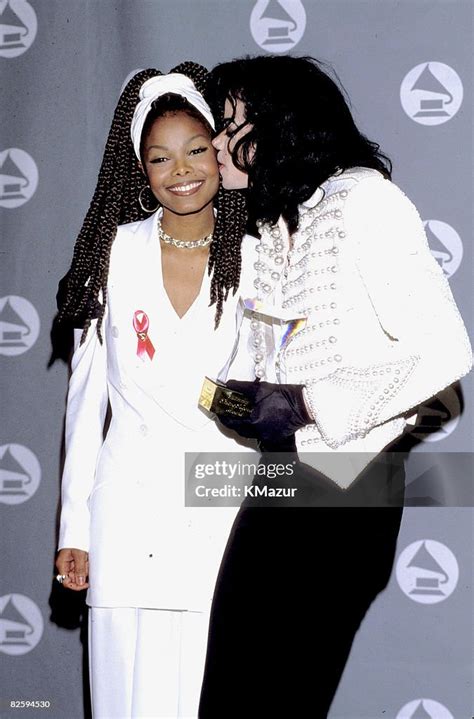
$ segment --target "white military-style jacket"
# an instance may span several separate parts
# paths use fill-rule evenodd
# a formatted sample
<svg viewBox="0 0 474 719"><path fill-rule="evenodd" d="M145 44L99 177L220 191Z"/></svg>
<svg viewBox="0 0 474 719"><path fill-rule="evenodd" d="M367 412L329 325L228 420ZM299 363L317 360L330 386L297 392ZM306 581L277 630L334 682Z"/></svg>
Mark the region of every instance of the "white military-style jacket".
<svg viewBox="0 0 474 719"><path fill-rule="evenodd" d="M237 294L227 300L219 327L214 331L215 306L209 307L210 280L206 271L200 293L184 317L179 319L164 291L156 214L145 220L120 226L111 249L107 304L103 327L104 342L100 345L94 320L82 345L78 346L82 330L77 330L66 412L66 458L62 481L62 504L59 545L89 551L90 570L87 603L93 606L132 606L183 609L205 609L209 606L222 553L237 508L184 506L184 452L229 452L243 449L197 406L204 376L216 377L229 355L234 342ZM133 322L136 311L148 315L148 337L154 348L153 356L139 356L137 332ZM108 402L113 416L104 442L103 430Z"/></svg>
<svg viewBox="0 0 474 719"><path fill-rule="evenodd" d="M306 398L315 421L296 433L297 445L301 458L321 470L343 488L347 488L371 459L404 431L408 418L416 413L417 406L469 372L473 362L468 336L444 274L429 250L424 229L416 208L397 186L373 169L355 168L331 177L300 208L299 229L290 240L285 223L280 219L277 227L261 226L258 246L247 245L253 257L255 290L260 300L260 312L245 311L240 332L239 349L227 376L241 378L253 375L248 361L253 355L256 367L263 352L266 358L265 377L270 381L304 384ZM303 318L299 331L288 331L290 318Z"/></svg>

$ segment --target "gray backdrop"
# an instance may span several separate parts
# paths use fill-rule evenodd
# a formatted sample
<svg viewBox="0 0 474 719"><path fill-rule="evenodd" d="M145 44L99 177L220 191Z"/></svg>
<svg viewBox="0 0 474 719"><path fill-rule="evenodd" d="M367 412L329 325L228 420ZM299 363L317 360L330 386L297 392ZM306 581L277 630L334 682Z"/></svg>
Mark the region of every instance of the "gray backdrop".
<svg viewBox="0 0 474 719"><path fill-rule="evenodd" d="M472 4L471 0L161 0L0 0L1 133L0 140L0 223L1 233L0 346L2 417L0 444L0 504L2 548L0 582L0 716L7 718L25 715L80 719L84 716L81 634L83 599L52 585L60 463L60 449L68 369L60 361L47 370L57 281L68 268L75 239L91 198L114 107L125 78L136 68L156 67L166 71L186 57L208 65L246 53L289 52L312 55L332 63L350 97L358 124L394 159L394 179L415 202L426 225L431 248L447 275L467 325L472 323L471 271L472 267ZM461 417L462 393L458 387L443 394L426 411L417 435L421 440L408 463L409 502L433 505L406 509L393 575L386 591L374 603L356 639L349 662L330 715L334 719L422 717L468 719L472 713L472 511L464 494L460 499L453 478L472 480L472 377L462 381L465 406ZM50 702L50 706L21 709L9 705L13 701Z"/></svg>

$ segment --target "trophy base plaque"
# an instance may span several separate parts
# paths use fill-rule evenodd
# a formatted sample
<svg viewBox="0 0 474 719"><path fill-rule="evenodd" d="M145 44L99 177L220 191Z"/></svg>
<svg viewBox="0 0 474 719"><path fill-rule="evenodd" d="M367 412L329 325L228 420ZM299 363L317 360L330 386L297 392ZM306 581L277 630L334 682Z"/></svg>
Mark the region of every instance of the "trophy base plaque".
<svg viewBox="0 0 474 719"><path fill-rule="evenodd" d="M252 408L252 404L250 400L241 393L230 389L222 384L205 377L202 387L198 405L205 410L218 416L231 416L244 418L250 415Z"/></svg>

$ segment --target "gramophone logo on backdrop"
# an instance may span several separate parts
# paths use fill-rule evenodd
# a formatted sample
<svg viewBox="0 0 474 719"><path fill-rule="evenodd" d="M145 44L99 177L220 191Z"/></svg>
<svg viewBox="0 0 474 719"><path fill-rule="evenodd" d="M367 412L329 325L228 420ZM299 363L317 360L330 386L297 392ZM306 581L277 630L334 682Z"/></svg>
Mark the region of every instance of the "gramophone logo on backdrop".
<svg viewBox="0 0 474 719"><path fill-rule="evenodd" d="M410 544L400 555L397 561L396 576L400 587L407 597L417 602L425 604L434 604L445 600L451 595L457 584L459 576L459 567L455 556L447 546L437 541L425 539Z"/></svg>
<svg viewBox="0 0 474 719"><path fill-rule="evenodd" d="M8 356L14 356L24 353L32 347L38 337L40 328L40 321L39 316L34 306L28 300L19 296L11 295L0 298L0 354Z"/></svg>
<svg viewBox="0 0 474 719"><path fill-rule="evenodd" d="M0 652L11 655L21 655L30 652L39 642L43 633L44 624L41 612L37 605L27 596L19 594L11 594L0 597Z"/></svg>
<svg viewBox="0 0 474 719"><path fill-rule="evenodd" d="M292 50L302 38L306 27L306 12L301 0L257 0L250 17L250 27L253 38L258 45L269 53L284 53Z"/></svg>
<svg viewBox="0 0 474 719"><path fill-rule="evenodd" d="M437 220L429 220L424 222L425 230L431 252L441 267L444 273L448 279L453 276L461 263L463 255L463 245L460 237L456 231L447 223Z"/></svg>
<svg viewBox="0 0 474 719"><path fill-rule="evenodd" d="M402 82L400 90L400 97L402 106L407 115L416 122L425 125L437 125L448 121L457 113L461 105L463 97L463 87L460 77L450 66L439 62L429 62L418 65L408 72Z"/></svg>
<svg viewBox="0 0 474 719"><path fill-rule="evenodd" d="M27 0L0 0L0 56L8 58L12 58L22 54L31 46L35 38L37 30L37 19L36 14L33 8Z"/></svg>
<svg viewBox="0 0 474 719"><path fill-rule="evenodd" d="M33 195L37 188L38 182L38 170L35 162L31 156L26 152L17 148L10 148L0 152L0 206L11 209L21 206L29 200Z"/></svg>
<svg viewBox="0 0 474 719"><path fill-rule="evenodd" d="M418 412L416 423L410 433L423 442L436 442L447 438L458 426L462 412L461 398L457 391L452 387L448 387L436 395L427 403L420 406Z"/></svg>
<svg viewBox="0 0 474 719"><path fill-rule="evenodd" d="M395 719L454 719L454 718L450 711L443 705L432 699L423 698L411 701L404 705L397 715Z"/></svg>
<svg viewBox="0 0 474 719"><path fill-rule="evenodd" d="M39 462L33 452L24 446L15 444L0 445L0 502L10 505L23 503L32 497L38 488L41 480L41 470Z"/></svg>

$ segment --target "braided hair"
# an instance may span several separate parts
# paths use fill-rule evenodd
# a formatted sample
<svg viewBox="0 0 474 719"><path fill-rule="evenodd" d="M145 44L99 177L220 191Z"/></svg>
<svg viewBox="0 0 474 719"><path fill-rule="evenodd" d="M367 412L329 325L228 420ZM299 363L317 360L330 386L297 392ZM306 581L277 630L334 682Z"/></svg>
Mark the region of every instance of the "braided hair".
<svg viewBox="0 0 474 719"><path fill-rule="evenodd" d="M59 294L57 322L68 321L83 328L81 344L85 339L92 320L97 318L97 334L102 343L102 325L107 299L107 284L111 249L118 225L144 219L148 215L138 202L138 196L145 183L130 139L130 127L142 84L148 79L161 74L157 69L147 69L138 73L128 82L117 104L105 148L96 188L89 208L75 244L72 263ZM241 264L240 246L247 222L246 204L243 193L226 191L221 188L215 200L216 218L213 242L210 249L208 270L211 275L210 304L216 304L215 326L218 326L229 291L236 292L240 278ZM192 62L184 62L170 71L184 74L193 81L200 93L205 94L208 73L204 67Z"/></svg>

